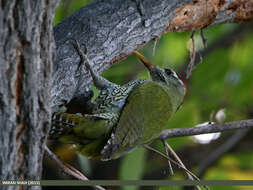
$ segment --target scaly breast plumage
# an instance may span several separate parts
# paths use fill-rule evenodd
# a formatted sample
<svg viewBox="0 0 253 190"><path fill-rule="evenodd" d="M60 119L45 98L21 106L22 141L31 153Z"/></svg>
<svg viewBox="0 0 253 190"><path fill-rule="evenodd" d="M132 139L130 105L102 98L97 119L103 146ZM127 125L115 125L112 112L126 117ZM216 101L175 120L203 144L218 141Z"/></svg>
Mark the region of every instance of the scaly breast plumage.
<svg viewBox="0 0 253 190"><path fill-rule="evenodd" d="M119 112L123 107L129 94L135 85L140 84L145 82L146 80L141 79L139 80L132 81L123 86L116 86L112 88L108 88L101 91L95 102L97 106L94 108L93 113L97 113L114 112Z"/></svg>

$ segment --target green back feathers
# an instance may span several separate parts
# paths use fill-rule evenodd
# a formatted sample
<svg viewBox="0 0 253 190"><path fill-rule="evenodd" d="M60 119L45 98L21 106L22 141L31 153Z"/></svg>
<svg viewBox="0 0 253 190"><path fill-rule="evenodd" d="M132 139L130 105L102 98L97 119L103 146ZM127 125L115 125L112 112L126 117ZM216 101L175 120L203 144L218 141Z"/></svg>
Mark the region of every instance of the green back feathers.
<svg viewBox="0 0 253 190"><path fill-rule="evenodd" d="M120 117L119 121L111 138L111 142L108 143L103 151L102 159L106 160L118 158L120 156L124 153L129 151L136 147L136 146L145 144L150 142L156 138L160 133L163 129L172 113L172 105L169 97L167 93L162 86L155 82L149 81L144 84L136 86L131 92L127 100Z"/></svg>

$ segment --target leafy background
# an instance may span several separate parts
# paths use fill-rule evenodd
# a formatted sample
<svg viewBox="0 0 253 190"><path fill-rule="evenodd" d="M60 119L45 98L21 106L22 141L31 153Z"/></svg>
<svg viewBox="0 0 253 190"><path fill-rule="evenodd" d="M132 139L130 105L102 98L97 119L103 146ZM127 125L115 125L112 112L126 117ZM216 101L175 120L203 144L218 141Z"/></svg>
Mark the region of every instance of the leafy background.
<svg viewBox="0 0 253 190"><path fill-rule="evenodd" d="M207 44L207 49L204 49L200 35L197 31L195 35L196 47L198 51L202 56L203 60L194 71L190 79L185 80L188 92L184 105L168 123L167 128L177 128L190 127L210 120L211 115L222 109L225 109L226 121L234 121L253 118L253 23L245 23L243 24L227 24L210 27L204 30L205 36L208 39ZM68 146L49 142L49 146L61 159L79 169L90 179L120 179L124 180L135 179L186 179L185 174L174 165L175 175L170 176L168 172L168 165L166 160L158 155L143 148L139 148L123 157L117 160L105 162L94 160L90 160L76 153ZM224 154L215 161L212 165L205 169L201 178L207 180L236 180L240 179L249 180L253 180L253 144L252 140L253 136L252 131L249 131L247 135L229 151ZM177 33L163 34L156 47L155 55L152 56L153 41L149 43L140 51L149 59L154 63L162 67L171 67L184 77L187 64L189 63L189 50L191 47L190 32ZM206 144L201 144L189 137L184 137L168 139L168 142L181 158L187 167L197 175L200 167L211 155L215 154L215 150L224 144L235 132L224 132L217 140L213 140ZM135 56L131 55L126 59L114 65L101 75L115 83L120 84L139 78L148 78L147 72L144 68L137 60ZM76 10L90 2L83 0L62 0L56 12L55 23L56 24ZM71 179L61 173L50 160L45 158L43 179ZM182 189L182 187L148 187L126 186L120 189L157 189L161 190L172 189ZM215 186L210 189L236 190L239 189L253 189L253 187L245 186L221 187ZM154 142L152 146L164 152L162 143L158 142ZM109 187L109 189L119 189L119 187ZM98 94L97 90L93 87L95 94Z"/></svg>

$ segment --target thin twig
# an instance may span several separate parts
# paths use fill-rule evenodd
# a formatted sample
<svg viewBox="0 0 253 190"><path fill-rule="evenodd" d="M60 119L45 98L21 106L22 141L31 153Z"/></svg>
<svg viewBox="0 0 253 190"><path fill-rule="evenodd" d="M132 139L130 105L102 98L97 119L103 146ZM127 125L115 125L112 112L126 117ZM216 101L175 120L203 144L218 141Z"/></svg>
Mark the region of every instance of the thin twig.
<svg viewBox="0 0 253 190"><path fill-rule="evenodd" d="M87 180L89 179L80 172L75 169L69 165L60 160L46 145L45 148L47 154L51 159L55 161L55 162L65 173L70 175L78 179L83 180Z"/></svg>
<svg viewBox="0 0 253 190"><path fill-rule="evenodd" d="M158 42L160 38L158 37L156 37L154 41L153 47L152 50L152 54L154 57L156 48Z"/></svg>
<svg viewBox="0 0 253 190"><path fill-rule="evenodd" d="M248 129L252 128L253 130L253 119L249 119L251 120L244 120L233 122L229 122L222 124L209 124L202 126L186 128L167 129L167 130L162 131L161 135L157 138L161 139L165 139L173 137L177 137L188 136L203 134L219 132L234 130L239 129Z"/></svg>
<svg viewBox="0 0 253 190"><path fill-rule="evenodd" d="M49 157L50 158L61 168L64 172L65 173L78 179L81 180L86 181L84 180L89 180L88 178L79 171L70 165L66 163L65 163L58 158L47 146L45 146L45 150L47 154ZM103 187L99 186L94 186L94 189L101 190L106 190Z"/></svg>
<svg viewBox="0 0 253 190"><path fill-rule="evenodd" d="M177 155L174 150L170 147L166 140L163 140L164 145L166 149L170 151L179 164L184 168L187 169L181 160ZM189 179L193 180L193 177L188 173L186 173L189 178Z"/></svg>
<svg viewBox="0 0 253 190"><path fill-rule="evenodd" d="M196 55L195 44L194 35L195 31L194 30L191 34L190 39L191 37L192 43L192 48L190 48L190 63L188 65L186 72L186 77L187 79L191 76L195 61Z"/></svg>
<svg viewBox="0 0 253 190"><path fill-rule="evenodd" d="M202 64L203 62L203 58L200 52L198 53L199 55L199 64Z"/></svg>
<svg viewBox="0 0 253 190"><path fill-rule="evenodd" d="M173 175L174 173L170 160L168 160L169 170L170 174ZM167 140L162 140L163 144L165 148L165 152L168 157L169 157L169 153L167 148L165 144L165 141ZM187 172L187 174L188 174L188 173Z"/></svg>
<svg viewBox="0 0 253 190"><path fill-rule="evenodd" d="M204 48L207 48L207 39L204 34L203 30L205 29L201 28L200 30L200 34L203 44Z"/></svg>
<svg viewBox="0 0 253 190"><path fill-rule="evenodd" d="M229 47L235 43L236 43L236 40L234 39L243 39L248 35L244 35L250 32L253 26L253 23L250 23L246 25L245 24L241 24L237 27L233 29L229 30L222 35L216 40L212 43L208 45L208 47L200 51L200 53L196 54L195 62L193 68L194 69L200 64L202 63L202 59L206 57L214 51L218 49L219 48L225 48ZM187 72L187 67L189 62L188 60L183 64L187 66L186 67L184 70L185 70L185 75Z"/></svg>
<svg viewBox="0 0 253 190"><path fill-rule="evenodd" d="M163 153L147 145L144 145L145 148L154 152L169 160L170 160L170 162L176 165L183 170L191 175L193 178L199 182L200 182L199 178L190 171L187 169L183 167L178 163Z"/></svg>
<svg viewBox="0 0 253 190"><path fill-rule="evenodd" d="M181 166L185 169L187 169L181 160L172 148L167 142L166 140L163 140L164 146L165 144L166 149L168 149L171 153ZM194 179L191 174L190 174L186 172L187 175L190 180L194 180ZM201 189L197 184L196 188L199 190L201 190ZM209 187L205 186L204 187L209 190Z"/></svg>

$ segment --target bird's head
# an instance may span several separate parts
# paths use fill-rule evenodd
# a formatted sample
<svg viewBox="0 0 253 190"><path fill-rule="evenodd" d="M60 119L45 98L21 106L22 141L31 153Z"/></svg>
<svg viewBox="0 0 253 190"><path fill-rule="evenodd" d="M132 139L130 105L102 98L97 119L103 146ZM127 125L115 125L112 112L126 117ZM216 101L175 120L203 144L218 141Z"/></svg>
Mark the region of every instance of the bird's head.
<svg viewBox="0 0 253 190"><path fill-rule="evenodd" d="M186 86L181 76L171 69L169 68L161 68L155 65L154 65L141 54L138 52L136 51L134 52L140 60L145 66L148 70L152 81L158 82L159 83L164 86L170 88L168 89L173 89L176 93L177 94L181 97L182 101L180 105L182 104L185 98L186 94Z"/></svg>

